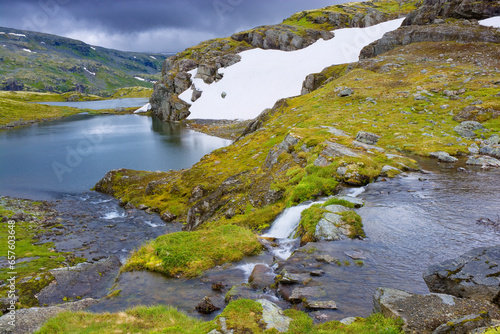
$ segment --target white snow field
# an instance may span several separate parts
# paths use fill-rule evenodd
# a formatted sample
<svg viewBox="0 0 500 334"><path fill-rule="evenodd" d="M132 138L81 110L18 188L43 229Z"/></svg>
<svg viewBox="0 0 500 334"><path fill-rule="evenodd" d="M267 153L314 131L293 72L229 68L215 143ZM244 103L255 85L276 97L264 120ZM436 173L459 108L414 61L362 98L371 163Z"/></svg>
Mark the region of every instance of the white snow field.
<svg viewBox="0 0 500 334"><path fill-rule="evenodd" d="M209 85L204 83L202 79L193 79L194 86L203 92L201 97L193 103L191 101L192 89L188 89L178 97L192 105L190 118L209 119L252 119L259 115L264 109L272 107L278 99L300 95L303 81L308 74L319 72L328 66L358 61L360 51L365 46L382 37L384 33L397 29L404 19L397 19L366 28L349 28L334 30L335 37L327 41L321 39L308 47L297 51L288 51L254 49L246 51L240 53L241 61L229 67L219 69L219 73L223 73L222 79ZM195 78L197 69L188 72ZM225 99L220 95L226 93Z"/></svg>
<svg viewBox="0 0 500 334"><path fill-rule="evenodd" d="M479 24L485 26L500 28L500 16L495 16L497 17L493 17L486 19L478 21Z"/></svg>

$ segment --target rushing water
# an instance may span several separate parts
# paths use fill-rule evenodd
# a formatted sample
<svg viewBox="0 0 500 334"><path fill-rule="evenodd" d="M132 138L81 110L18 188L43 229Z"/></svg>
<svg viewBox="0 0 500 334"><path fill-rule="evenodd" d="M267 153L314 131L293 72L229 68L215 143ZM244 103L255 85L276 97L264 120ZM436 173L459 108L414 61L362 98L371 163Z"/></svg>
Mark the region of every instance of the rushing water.
<svg viewBox="0 0 500 334"><path fill-rule="evenodd" d="M90 109L94 110L109 109L117 108L121 107L126 108L136 107L140 107L148 103L149 99L147 98L125 98L121 99L104 100L94 101L67 102L37 102L38 104L42 104L58 106L64 106L77 108L82 109Z"/></svg>
<svg viewBox="0 0 500 334"><path fill-rule="evenodd" d="M89 189L111 169L126 168L141 170L159 170L180 169L188 167L195 163L205 154L230 143L229 141L188 130L180 125L163 122L155 118L137 115L96 115L80 114L63 119L0 132L0 194L5 195L41 199L57 198L62 193L79 193Z"/></svg>

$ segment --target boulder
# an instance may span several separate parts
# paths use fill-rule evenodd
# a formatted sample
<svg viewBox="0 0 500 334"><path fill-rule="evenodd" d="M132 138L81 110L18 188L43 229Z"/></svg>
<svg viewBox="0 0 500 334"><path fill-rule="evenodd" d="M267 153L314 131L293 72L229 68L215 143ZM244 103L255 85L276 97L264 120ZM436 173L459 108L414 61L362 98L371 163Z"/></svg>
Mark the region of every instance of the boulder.
<svg viewBox="0 0 500 334"><path fill-rule="evenodd" d="M310 301L306 300L305 302L304 300L304 306L309 309L329 309L334 310L339 309L334 301Z"/></svg>
<svg viewBox="0 0 500 334"><path fill-rule="evenodd" d="M176 215L167 210L161 214L161 219L166 222L170 222L174 221L177 217Z"/></svg>
<svg viewBox="0 0 500 334"><path fill-rule="evenodd" d="M324 291L321 287L305 286L307 287L300 286L296 286L292 291L289 297L289 301L293 303L298 303L302 302L306 300L319 300L326 297L326 293Z"/></svg>
<svg viewBox="0 0 500 334"><path fill-rule="evenodd" d="M488 247L490 248L482 247L473 249L457 258L445 261L439 264L430 266L425 272L423 276L424 280L429 288L432 292L444 293L463 298L467 298L485 300L500 305L500 246Z"/></svg>
<svg viewBox="0 0 500 334"><path fill-rule="evenodd" d="M319 157L314 161L314 165L317 166L324 167L330 165L331 163L328 158L342 157L345 156L355 157L359 157L359 154L352 150L341 144L336 143L328 141L325 141L325 147L320 153Z"/></svg>
<svg viewBox="0 0 500 334"><path fill-rule="evenodd" d="M500 160L487 156L481 156L478 155L474 156L470 156L466 162L467 165L480 166L485 167L483 168L494 167L500 167Z"/></svg>
<svg viewBox="0 0 500 334"><path fill-rule="evenodd" d="M441 325L468 315L484 312L490 312L498 314L498 307L486 301L482 301L457 298L453 296L444 294L435 294L419 295L406 292L401 290L386 288L378 288L374 294L374 311L381 313L386 317L397 318L401 318L404 322L403 330L407 333L431 333Z"/></svg>
<svg viewBox="0 0 500 334"><path fill-rule="evenodd" d="M266 330L275 329L279 332L287 332L289 328L290 323L292 319L284 315L283 310L275 304L267 300L263 299L258 299L257 302L261 304L263 309L262 314L262 320L266 326Z"/></svg>
<svg viewBox="0 0 500 334"><path fill-rule="evenodd" d="M197 311L203 314L209 314L214 312L215 311L220 310L220 307L217 306L213 304L213 303L209 297L205 296L197 305L195 308Z"/></svg>
<svg viewBox="0 0 500 334"><path fill-rule="evenodd" d="M458 161L458 159L449 155L447 152L442 151L439 151L435 152L431 152L430 155L431 157L436 158L440 161L444 162L448 162L452 163Z"/></svg>
<svg viewBox="0 0 500 334"><path fill-rule="evenodd" d="M481 123L473 121L464 121L459 125L454 128L455 132L460 135L460 136L468 139L472 139L476 137L476 135L473 131L477 130L482 129L484 128Z"/></svg>
<svg viewBox="0 0 500 334"><path fill-rule="evenodd" d="M491 145L486 145L484 146L479 149L479 153L482 154L494 157L495 158L500 158L500 145L496 144L489 144Z"/></svg>
<svg viewBox="0 0 500 334"><path fill-rule="evenodd" d="M358 198L353 197L349 196L344 196L338 195L333 197L338 199L346 201L354 205L355 208L359 208L363 206L364 206L364 201Z"/></svg>
<svg viewBox="0 0 500 334"><path fill-rule="evenodd" d="M375 145L378 141L380 138L381 137L377 135L369 132L361 131L357 133L356 139L357 141L370 145Z"/></svg>
<svg viewBox="0 0 500 334"><path fill-rule="evenodd" d="M314 239L317 241L331 241L346 240L350 232L349 226L344 226L345 224L342 220L340 215L335 214L331 213L326 213L322 219L317 223L316 228L314 235Z"/></svg>
<svg viewBox="0 0 500 334"><path fill-rule="evenodd" d="M82 300L55 306L45 307L35 307L26 309L16 310L15 327L9 325L11 319L9 314L3 315L0 319L0 333L5 333L26 334L38 331L47 320L62 312L68 311L75 312L83 310L98 302L98 300L88 298Z"/></svg>
<svg viewBox="0 0 500 334"><path fill-rule="evenodd" d="M491 318L488 312L484 312L482 313L469 315L458 319L454 319L447 322L439 326L432 334L447 334L451 333L456 334L465 334L472 333L473 330L481 328L489 327L492 323Z"/></svg>
<svg viewBox="0 0 500 334"><path fill-rule="evenodd" d="M258 290L262 290L270 286L274 283L274 279L275 277L273 269L268 266L264 264L257 264L254 268L248 280L252 288Z"/></svg>

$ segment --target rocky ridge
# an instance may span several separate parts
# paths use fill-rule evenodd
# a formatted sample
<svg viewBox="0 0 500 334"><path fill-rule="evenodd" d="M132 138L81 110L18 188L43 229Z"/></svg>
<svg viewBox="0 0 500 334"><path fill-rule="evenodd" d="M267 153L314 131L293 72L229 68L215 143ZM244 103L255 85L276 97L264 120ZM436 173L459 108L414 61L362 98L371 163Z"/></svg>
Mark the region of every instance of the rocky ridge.
<svg viewBox="0 0 500 334"><path fill-rule="evenodd" d="M199 44L165 60L162 70L162 79L155 86L154 92L150 100L152 111L156 116L166 121L181 121L190 115L189 109L190 105L178 98L179 94L190 88L193 90L192 101L200 97L202 92L192 85L190 70L197 69L197 77L203 79L206 84L222 79L222 75L218 73L218 69L230 66L240 61L239 52L255 48L270 49L289 51L305 48L321 38L327 40L334 36L331 30L347 27L366 27L395 18L406 13L414 7L414 2L403 2L396 0L389 1L376 1L359 4L348 4L326 7L320 10L305 11L294 15L277 25L260 27L234 34L229 38L210 40ZM393 6L397 6L399 10L393 11Z"/></svg>

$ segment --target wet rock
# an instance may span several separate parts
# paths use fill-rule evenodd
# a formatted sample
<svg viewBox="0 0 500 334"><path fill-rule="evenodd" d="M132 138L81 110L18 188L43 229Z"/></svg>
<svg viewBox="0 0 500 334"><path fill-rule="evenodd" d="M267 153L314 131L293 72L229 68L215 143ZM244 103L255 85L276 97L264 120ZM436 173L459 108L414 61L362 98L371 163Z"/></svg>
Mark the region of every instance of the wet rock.
<svg viewBox="0 0 500 334"><path fill-rule="evenodd" d="M161 219L166 222L170 222L174 221L177 217L176 215L167 210L161 215Z"/></svg>
<svg viewBox="0 0 500 334"><path fill-rule="evenodd" d="M289 301L293 303L299 303L305 300L310 300L312 301L317 300L326 296L326 294L322 288L320 287L297 287L292 290L291 296L290 294L289 299Z"/></svg>
<svg viewBox="0 0 500 334"><path fill-rule="evenodd" d="M333 301L310 301L306 300L304 303L304 306L309 309L329 309L334 310L338 309L336 303Z"/></svg>
<svg viewBox="0 0 500 334"><path fill-rule="evenodd" d="M212 283L211 288L214 292L215 291L221 292L225 287L223 283L221 282L214 282L216 283Z"/></svg>
<svg viewBox="0 0 500 334"><path fill-rule="evenodd" d="M220 307L217 306L213 304L213 303L209 297L205 296L197 305L195 308L199 313L205 314L209 314L214 312L215 311L220 310Z"/></svg>
<svg viewBox="0 0 500 334"><path fill-rule="evenodd" d="M474 314L463 317L458 319L454 319L447 322L439 326L432 334L446 334L450 333L459 334L467 334L472 332L473 330L481 328L488 327L492 324L490 315L486 312L482 313Z"/></svg>
<svg viewBox="0 0 500 334"><path fill-rule="evenodd" d="M48 307L37 307L26 309L16 310L16 315L15 328L8 324L11 320L8 314L0 317L0 328L1 333L5 333L26 334L38 331L47 320L62 312L68 311L75 312L83 310L98 302L98 300L89 298L66 304Z"/></svg>
<svg viewBox="0 0 500 334"><path fill-rule="evenodd" d="M448 294L463 298L482 299L500 305L500 246L486 248L484 247L474 249L466 253L455 259L445 261L439 264L430 266L425 272L423 277L430 291L435 292Z"/></svg>
<svg viewBox="0 0 500 334"><path fill-rule="evenodd" d="M310 275L316 277L320 277L324 275L325 273L325 271L323 270L314 270L310 272Z"/></svg>
<svg viewBox="0 0 500 334"><path fill-rule="evenodd" d="M395 289L385 288L378 288L374 294L374 311L381 313L387 317L396 318L400 317L404 322L403 330L407 333L430 333L442 324L461 317L480 312L498 312L498 308L494 305L486 301L482 301L457 298L451 295L437 294L418 295Z"/></svg>
<svg viewBox="0 0 500 334"><path fill-rule="evenodd" d="M375 145L378 141L380 138L381 137L377 135L369 132L361 131L357 133L356 139L357 141L370 145Z"/></svg>
<svg viewBox="0 0 500 334"><path fill-rule="evenodd" d="M37 297L40 304L54 305L62 303L67 300L73 300L83 298L101 298L107 295L109 289L113 284L116 277L119 271L121 264L117 257L113 255L107 258L94 263L81 263L74 267L64 268L51 270L50 273L54 276L55 280L48 286L41 290Z"/></svg>
<svg viewBox="0 0 500 334"><path fill-rule="evenodd" d="M305 274L299 274L291 273L286 271L282 271L281 273L281 277L279 280L280 283L287 284L302 284L310 280L309 276Z"/></svg>
<svg viewBox="0 0 500 334"><path fill-rule="evenodd" d="M485 168L492 167L500 167L500 160L487 156L470 156L466 162L467 165L481 166Z"/></svg>
<svg viewBox="0 0 500 334"><path fill-rule="evenodd" d="M464 121L459 125L454 128L455 132L460 135L460 136L465 138L472 139L476 137L476 135L473 131L477 130L482 129L484 128L481 123L480 123L473 121Z"/></svg>
<svg viewBox="0 0 500 334"><path fill-rule="evenodd" d="M320 256L316 256L315 259L316 261L330 264L339 262L339 259L336 258L329 255L318 255Z"/></svg>
<svg viewBox="0 0 500 334"><path fill-rule="evenodd" d="M431 157L436 158L440 161L444 162L448 162L452 163L458 161L458 159L449 155L447 152L442 151L439 151L435 152L431 152L430 155Z"/></svg>
<svg viewBox="0 0 500 334"><path fill-rule="evenodd" d="M317 159L315 161L313 165L323 167L330 165L331 163L328 158L342 157L345 156L355 157L359 157L359 154L348 148L346 146L328 141L324 141L326 146L322 151Z"/></svg>
<svg viewBox="0 0 500 334"><path fill-rule="evenodd" d="M226 303L240 299L250 299L254 300L258 298L260 298L260 294L258 293L247 284L242 284L238 285L232 286L230 290L226 293L225 298Z"/></svg>
<svg viewBox="0 0 500 334"><path fill-rule="evenodd" d="M275 277L273 269L266 265L262 264L257 264L254 268L248 280L252 288L258 290L262 290L272 285L274 282Z"/></svg>
<svg viewBox="0 0 500 334"><path fill-rule="evenodd" d="M266 331L273 328L280 332L284 332L288 331L289 325L292 319L284 315L283 310L275 304L267 300L263 299L258 299L257 302L261 304L263 309L262 314L262 320L266 325Z"/></svg>

